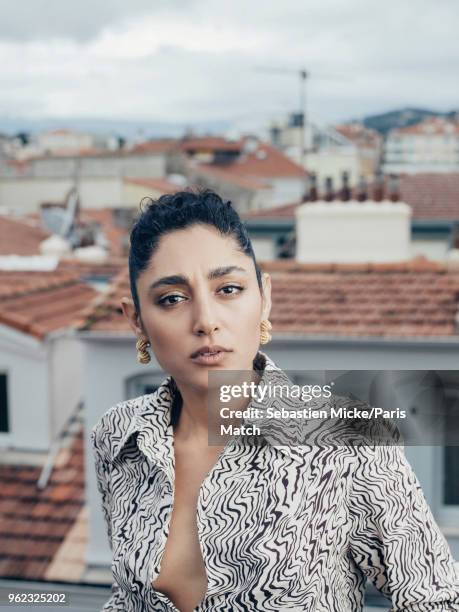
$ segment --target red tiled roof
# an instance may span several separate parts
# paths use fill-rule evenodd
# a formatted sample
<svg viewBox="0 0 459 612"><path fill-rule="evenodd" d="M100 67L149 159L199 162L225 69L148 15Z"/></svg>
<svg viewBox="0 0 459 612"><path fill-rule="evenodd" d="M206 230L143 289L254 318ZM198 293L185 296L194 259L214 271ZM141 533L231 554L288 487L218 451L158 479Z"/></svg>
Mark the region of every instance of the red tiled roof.
<svg viewBox="0 0 459 612"><path fill-rule="evenodd" d="M217 165L205 164L201 163L194 166L190 167L191 172L206 174L214 177L224 182L236 185L244 189L252 191L254 190L269 189L270 187L259 180L232 172L227 166L221 167Z"/></svg>
<svg viewBox="0 0 459 612"><path fill-rule="evenodd" d="M452 220L459 219L459 173L436 174L432 173L424 173L412 175L401 175L399 188L400 200L410 205L413 212L413 219L424 220ZM255 218L294 218L295 210L300 203L292 203L268 209L253 211L244 214L244 218L250 219ZM355 189L354 197L357 190Z"/></svg>
<svg viewBox="0 0 459 612"><path fill-rule="evenodd" d="M0 255L16 255L27 256L40 254L39 246L41 242L47 238L50 234L29 219L21 218L16 218L0 215Z"/></svg>
<svg viewBox="0 0 459 612"><path fill-rule="evenodd" d="M82 428L67 453L65 448L61 450L69 457L62 465L54 467L47 485L44 489L39 489L36 485L41 473L41 467L20 465L0 464L0 578L39 580L46 579L46 572L73 525L85 502L83 435Z"/></svg>
<svg viewBox="0 0 459 612"><path fill-rule="evenodd" d="M450 120L443 117L431 116L433 117L428 117L416 124L391 130L391 135L414 135L447 134L459 134L459 122Z"/></svg>
<svg viewBox="0 0 459 612"><path fill-rule="evenodd" d="M428 174L405 175L400 178L400 199L405 202L411 205L413 210L413 218L418 219L443 219L448 220L459 219L459 173L437 174L432 173Z"/></svg>
<svg viewBox="0 0 459 612"><path fill-rule="evenodd" d="M379 147L382 142L382 138L376 130L367 128L362 124L358 123L352 123L348 124L336 125L332 128L359 146L366 147Z"/></svg>
<svg viewBox="0 0 459 612"><path fill-rule="evenodd" d="M41 272L0 271L0 323L14 328L24 333L29 334L39 339L43 339L50 332L70 326L76 322L97 294L97 291L87 284L80 282L78 274L58 270L51 272Z"/></svg>
<svg viewBox="0 0 459 612"><path fill-rule="evenodd" d="M213 153L217 151L234 152L239 152L243 146L243 139L234 140L228 140L223 137L216 136L214 137L197 137L185 138L180 141L180 149L185 152Z"/></svg>
<svg viewBox="0 0 459 612"><path fill-rule="evenodd" d="M459 310L459 270L448 270L446 266L420 259L408 263L392 264L358 264L300 265L282 261L269 263L265 267L272 277L273 291L273 305L270 318L275 332L338 336L415 337L438 337L458 335L456 316Z"/></svg>
<svg viewBox="0 0 459 612"><path fill-rule="evenodd" d="M260 263L262 269L270 273L272 280L272 309L270 319L273 325L273 332L309 335L394 337L451 337L457 335L455 318L459 308L459 270L452 270L443 265L420 258L407 263L393 264L300 264L286 260ZM121 296L130 296L127 270L123 270L112 285L111 289L88 314L80 329L118 333L130 332L130 328L122 313L120 306Z"/></svg>
<svg viewBox="0 0 459 612"><path fill-rule="evenodd" d="M99 277L104 278L116 276L122 268L126 267L127 263L127 259L125 256L119 257L112 256L109 261L102 263L89 263L78 260L74 258L60 258L57 268L57 271L70 273L81 280L83 280L88 277L95 278Z"/></svg>
<svg viewBox="0 0 459 612"><path fill-rule="evenodd" d="M295 210L300 204L296 202L273 207L248 212L241 215L244 219L261 218L282 218L293 219L295 215Z"/></svg>
<svg viewBox="0 0 459 612"><path fill-rule="evenodd" d="M308 174L303 168L274 147L266 143L259 142L256 150L252 152L243 154L232 163L225 166L225 170L233 174L259 179L290 178L305 178Z"/></svg>
<svg viewBox="0 0 459 612"><path fill-rule="evenodd" d="M178 140L173 139L159 139L155 140L151 140L139 143L130 148L130 152L135 154L139 154L166 153L172 150L177 147Z"/></svg>
<svg viewBox="0 0 459 612"><path fill-rule="evenodd" d="M133 184L150 189L161 192L165 194L173 193L178 191L182 188L164 178L125 178L124 181L126 183Z"/></svg>

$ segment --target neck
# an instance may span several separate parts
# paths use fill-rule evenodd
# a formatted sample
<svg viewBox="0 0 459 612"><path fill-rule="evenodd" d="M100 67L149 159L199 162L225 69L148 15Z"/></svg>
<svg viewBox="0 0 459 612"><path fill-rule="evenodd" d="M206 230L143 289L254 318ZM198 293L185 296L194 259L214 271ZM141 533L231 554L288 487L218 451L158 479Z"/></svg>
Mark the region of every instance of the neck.
<svg viewBox="0 0 459 612"><path fill-rule="evenodd" d="M196 389L191 387L176 383L176 387L173 408L173 423L175 438L185 442L208 444L209 434L209 427L212 427L212 431L219 432L220 418L216 413L214 422L209 426L209 412L208 408L210 401L217 411L223 405L219 402L218 391ZM258 380L262 371L263 364L256 358L253 363L254 367L249 377L245 376L243 380L249 382ZM232 399L228 407L234 410L244 410L250 402L252 398L242 397L237 399ZM232 425L239 424L242 419L233 419ZM213 394L216 400L210 400ZM237 384L243 382L238 380Z"/></svg>

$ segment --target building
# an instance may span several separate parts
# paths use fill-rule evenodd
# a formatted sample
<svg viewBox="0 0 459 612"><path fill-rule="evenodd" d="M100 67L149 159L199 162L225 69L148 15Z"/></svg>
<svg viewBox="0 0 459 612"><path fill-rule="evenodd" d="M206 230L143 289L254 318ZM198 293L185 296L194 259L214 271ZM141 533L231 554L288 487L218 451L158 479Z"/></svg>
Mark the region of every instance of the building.
<svg viewBox="0 0 459 612"><path fill-rule="evenodd" d="M81 395L82 358L81 347L69 330L97 293L91 286L81 281L78 274L58 270L29 272L9 270L0 272L0 379L1 385L0 446L4 456L9 450L48 451L59 434L64 424L83 399Z"/></svg>
<svg viewBox="0 0 459 612"><path fill-rule="evenodd" d="M219 137L185 138L179 143L179 148L170 166L172 172L177 172L187 177L190 185L214 189L223 197L232 201L236 209L242 213L247 211L273 207L297 199L301 199L307 187L307 173L304 169L275 148L253 136L248 136L237 140L230 140Z"/></svg>
<svg viewBox="0 0 459 612"><path fill-rule="evenodd" d="M94 145L94 138L91 134L79 132L69 129L56 129L38 134L36 138L36 144L39 151L44 155L74 155L82 151L92 149Z"/></svg>
<svg viewBox="0 0 459 612"><path fill-rule="evenodd" d="M403 173L413 174L422 173L450 173L459 171L459 120L452 120L434 116L425 119L419 123L406 127L394 129L389 132L385 145L383 170L386 174L394 173L398 174Z"/></svg>
<svg viewBox="0 0 459 612"><path fill-rule="evenodd" d="M272 144L298 163L303 163L308 172L316 175L317 181L322 190L325 186L326 179L330 179L336 185L340 183L343 173L347 175L350 186L356 186L361 176L370 181L379 169L382 150L382 138L376 130L369 129L358 123L353 123L324 127L309 123L303 128L301 122L301 115L294 113L289 118L285 125L277 123L271 127L270 132ZM303 153L300 146L301 138L304 139Z"/></svg>
<svg viewBox="0 0 459 612"><path fill-rule="evenodd" d="M329 192L313 188L308 199L329 201L340 200L344 197L348 200L359 201L373 200L379 202L384 199L390 200L394 199L407 203L412 210L410 251L411 257L422 256L438 261L444 261L453 255L452 251L458 248L459 196L459 173L435 174L431 173L401 176L395 181L387 177L382 182L374 181L370 184L362 183L350 190L343 197L343 186L337 186ZM295 212L301 202L293 202L289 205L248 213L245 217L248 229L261 258L294 257L295 223ZM284 249L287 242L291 245L289 249Z"/></svg>
<svg viewBox="0 0 459 612"><path fill-rule="evenodd" d="M37 156L22 162L11 160L7 163L0 165L0 209L14 213L29 213L38 212L42 203L63 201L68 193L73 187L77 187L83 208L95 208L132 206L132 202L125 202L125 178L134 179L138 178L163 179L166 175L166 166L171 144L167 141L162 141L147 149L137 147L130 151L87 150L76 154Z"/></svg>

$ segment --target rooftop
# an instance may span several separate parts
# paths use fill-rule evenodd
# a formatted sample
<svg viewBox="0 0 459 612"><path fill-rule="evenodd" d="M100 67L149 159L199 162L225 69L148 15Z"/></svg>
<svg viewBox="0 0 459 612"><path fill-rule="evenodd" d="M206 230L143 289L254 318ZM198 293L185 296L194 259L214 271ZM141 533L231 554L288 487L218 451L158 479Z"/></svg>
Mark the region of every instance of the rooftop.
<svg viewBox="0 0 459 612"><path fill-rule="evenodd" d="M276 148L266 143L259 142L256 148L252 151L247 151L224 169L236 175L250 177L259 179L280 178L306 178L307 172L298 164L293 161Z"/></svg>
<svg viewBox="0 0 459 612"><path fill-rule="evenodd" d="M41 473L41 466L0 464L0 480L2 487L2 493L0 501L0 578L17 578L33 580L46 580L81 581L84 565L84 549L87 538L87 519L84 506L85 500L83 433L82 426L70 446L60 450L47 485L44 489L38 489L37 482Z"/></svg>
<svg viewBox="0 0 459 612"><path fill-rule="evenodd" d="M413 175L400 175L399 180L399 199L412 207L414 220L450 220L459 219L459 173L438 174L432 173L422 173ZM253 211L244 215L245 219L272 218L294 219L296 208L300 205L299 201L269 209ZM357 199L359 188L354 188L351 195L351 199ZM371 199L371 185L367 196ZM386 187L389 180L386 179Z"/></svg>
<svg viewBox="0 0 459 612"><path fill-rule="evenodd" d="M286 260L260 263L262 269L270 273L272 280L272 309L270 319L273 326L273 337L278 333L286 333L299 335L364 336L401 338L444 337L451 338L458 335L457 318L459 307L459 270L450 269L446 266L420 258L410 262L394 264L300 264ZM131 333L120 307L121 296L129 295L128 273L126 268L120 272L108 293L96 300L79 329L119 334Z"/></svg>
<svg viewBox="0 0 459 612"><path fill-rule="evenodd" d="M123 182L136 185L164 193L173 193L180 190L181 187L165 178L125 178Z"/></svg>
<svg viewBox="0 0 459 612"><path fill-rule="evenodd" d="M39 226L39 222L37 220L0 215L0 255L17 255L26 256L39 254L39 246L41 242L50 236L49 232Z"/></svg>
<svg viewBox="0 0 459 612"><path fill-rule="evenodd" d="M416 124L392 130L390 134L398 136L403 135L436 135L459 134L459 122L446 119L447 118L434 116L425 118L424 120Z"/></svg>
<svg viewBox="0 0 459 612"><path fill-rule="evenodd" d="M87 284L80 281L80 273L76 270L72 271L58 270L47 272L43 271L37 272L9 271L0 270L0 323L11 327L17 330L41 340L53 331L69 327L76 323L89 304L97 296L97 291Z"/></svg>

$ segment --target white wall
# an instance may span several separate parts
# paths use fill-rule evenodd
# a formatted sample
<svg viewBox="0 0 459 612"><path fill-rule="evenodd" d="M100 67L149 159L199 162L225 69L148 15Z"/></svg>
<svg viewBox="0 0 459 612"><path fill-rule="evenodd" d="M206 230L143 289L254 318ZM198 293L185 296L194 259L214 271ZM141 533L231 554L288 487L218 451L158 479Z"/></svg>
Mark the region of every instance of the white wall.
<svg viewBox="0 0 459 612"><path fill-rule="evenodd" d="M46 202L63 202L65 197L74 184L73 178L24 178L20 179L0 178L0 207L25 213L34 212L39 212L41 203ZM117 177L102 178L84 178L79 181L79 190L81 203L84 208L99 208L123 205L122 198L122 180Z"/></svg>
<svg viewBox="0 0 459 612"><path fill-rule="evenodd" d="M313 172L317 175L319 191L323 191L326 177L331 177L333 181L333 187L336 192L342 187L342 176L343 172L347 172L349 177L349 186L355 186L357 183L362 172L358 150L354 148L346 148L345 152L333 149L324 149L317 152L308 152L306 158L306 168L309 172Z"/></svg>
<svg viewBox="0 0 459 612"><path fill-rule="evenodd" d="M266 194L266 201L269 201L269 206L273 207L284 204L301 201L306 189L306 179L298 178L276 178L274 179L267 179L264 181L272 187L272 190Z"/></svg>
<svg viewBox="0 0 459 612"><path fill-rule="evenodd" d="M62 335L50 340L50 347L49 351L50 357L49 375L50 379L50 425L51 435L53 439L61 432L66 421L75 410L78 404L83 398L83 345L76 336L68 335Z"/></svg>
<svg viewBox="0 0 459 612"><path fill-rule="evenodd" d="M16 331L4 325L0 325L0 371L6 373L8 377L8 398L10 434L0 434L0 447L32 451L47 451L50 445L49 400L48 355L47 346L29 336Z"/></svg>
<svg viewBox="0 0 459 612"><path fill-rule="evenodd" d="M446 261L449 251L449 244L447 239L442 240L440 239L416 239L411 241L411 257L414 257L418 255L423 255L429 259L437 261Z"/></svg>
<svg viewBox="0 0 459 612"><path fill-rule="evenodd" d="M296 208L296 234L297 238L296 259L300 262L328 263L332 262L388 262L407 261L410 256L410 237L411 207L401 202L341 202L322 202L306 203Z"/></svg>

